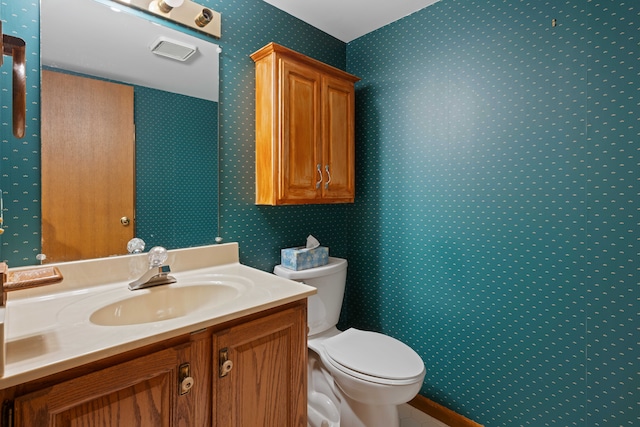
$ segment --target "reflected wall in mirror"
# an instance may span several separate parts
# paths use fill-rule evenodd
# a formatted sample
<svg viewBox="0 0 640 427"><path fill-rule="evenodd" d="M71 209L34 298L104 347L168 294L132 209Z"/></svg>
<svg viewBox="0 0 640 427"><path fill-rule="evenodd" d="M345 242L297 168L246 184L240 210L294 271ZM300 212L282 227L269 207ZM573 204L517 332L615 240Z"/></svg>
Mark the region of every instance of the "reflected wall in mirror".
<svg viewBox="0 0 640 427"><path fill-rule="evenodd" d="M157 245L172 248L212 244L217 236L218 104L218 46L183 29L153 19L138 11L127 10L108 0L41 0L41 57L43 70L42 89L42 247L48 261L55 262L126 253L127 240L134 236L144 239L148 248ZM105 123L106 114L87 106L79 108L81 98L101 108L107 103L99 96L100 90L92 89L89 95L72 94L81 84L53 84L48 87L45 75L49 73L81 82L94 75L101 83L129 87L132 93L132 119L135 123L134 159L115 161L126 170L112 173L124 179L130 164L136 169L128 183L106 183L101 187L82 185L83 181L97 183L97 170L104 169L109 176L106 156L125 153L129 148L108 148L115 139L127 138L110 131L127 128L127 123ZM195 51L187 60L183 61L150 52L160 39ZM107 213L107 208L116 206L119 196L128 193L132 184L136 190L124 198L135 202L134 212L118 207L115 212ZM47 98L60 100L52 109L74 111L63 120L48 114ZM81 183L77 188L68 187L72 176ZM91 15L92 19L71 19L70 9L74 10L73 17ZM90 124L83 119L93 117L103 122ZM101 252L96 249L104 243L112 244ZM72 140L77 141L74 149L65 144ZM90 177L75 172L83 169L89 173ZM56 153L52 161L45 157L49 153ZM44 96L51 89L54 95ZM91 159L98 163L90 167Z"/></svg>

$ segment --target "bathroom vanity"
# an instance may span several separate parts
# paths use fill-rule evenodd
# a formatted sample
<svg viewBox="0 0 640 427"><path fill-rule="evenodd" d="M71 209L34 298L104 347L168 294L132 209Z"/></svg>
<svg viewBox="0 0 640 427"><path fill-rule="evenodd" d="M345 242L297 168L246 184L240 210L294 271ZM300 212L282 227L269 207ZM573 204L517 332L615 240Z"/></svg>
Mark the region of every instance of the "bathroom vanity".
<svg viewBox="0 0 640 427"><path fill-rule="evenodd" d="M135 276L145 261L144 254L83 262L60 264L65 286L55 290L35 289L11 294L7 307L7 357L4 377L0 379L0 393L3 403L2 426L89 426L234 426L238 425L283 426L306 426L307 383L306 372L307 349L306 298L316 292L314 288L241 265L236 243L170 251L169 263L179 283L140 291L128 291L127 280L114 279L122 269ZM84 279L85 287L78 285Z"/></svg>

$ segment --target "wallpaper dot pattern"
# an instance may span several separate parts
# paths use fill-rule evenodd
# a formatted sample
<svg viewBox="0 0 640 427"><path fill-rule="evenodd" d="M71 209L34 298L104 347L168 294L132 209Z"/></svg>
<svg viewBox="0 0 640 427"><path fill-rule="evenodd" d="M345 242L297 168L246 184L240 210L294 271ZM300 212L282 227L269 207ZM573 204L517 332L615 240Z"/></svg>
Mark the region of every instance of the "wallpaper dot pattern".
<svg viewBox="0 0 640 427"><path fill-rule="evenodd" d="M640 138L638 118L640 99L640 10L634 2L566 1L443 1L348 44L348 70L363 79L357 86L357 195L353 212L346 324L379 330L410 344L425 360L427 375L421 393L487 426L630 426L640 424L638 341L639 286Z"/></svg>
<svg viewBox="0 0 640 427"><path fill-rule="evenodd" d="M13 266L36 263L36 254L40 253L40 104L40 93L39 89L40 75L39 30L39 1L1 1L0 16L4 33L21 38L26 42L26 74L27 87L25 136L19 139L14 137L12 130L12 58L6 56L0 71L0 186L2 193L4 234L0 235L1 249L1 259L10 261L9 265Z"/></svg>
<svg viewBox="0 0 640 427"><path fill-rule="evenodd" d="M444 0L346 45L259 0L201 1L222 13L220 124L219 231L225 241L239 241L242 262L269 272L279 261L280 248L300 245L312 233L336 255L349 259L347 294L340 324L382 331L411 345L426 362L427 375L420 393L486 426L632 426L640 424L640 363L638 359L640 180L639 124L640 98L640 12L635 1L565 0L556 1L494 0ZM357 137L356 201L355 205L266 207L254 205L254 64L248 56L272 40L362 77L356 93ZM37 2L1 2L4 30L29 34L27 136L20 142L11 137L7 114L10 98L4 95L11 82L6 63L2 68L2 133L0 167L6 231L1 238L3 259L31 260L39 250L39 148Z"/></svg>
<svg viewBox="0 0 640 427"><path fill-rule="evenodd" d="M300 21L260 0L237 0L233 1L212 1L210 6L223 14L223 36L220 42L222 49L221 59L220 128L220 234L224 241L239 241L241 262L266 271L273 271L273 267L280 262L280 249L304 245L309 234L314 235L324 246L328 246L330 255L347 257L349 206L343 205L274 206L255 206L255 66L249 55L271 42L276 42L344 70L346 58L346 47L344 43Z"/></svg>
<svg viewBox="0 0 640 427"><path fill-rule="evenodd" d="M144 240L148 249L157 245L174 248L213 244L217 235L218 193L217 173L218 165L217 140L218 130L218 106L216 102L143 87L136 87L134 104L136 120L136 235Z"/></svg>

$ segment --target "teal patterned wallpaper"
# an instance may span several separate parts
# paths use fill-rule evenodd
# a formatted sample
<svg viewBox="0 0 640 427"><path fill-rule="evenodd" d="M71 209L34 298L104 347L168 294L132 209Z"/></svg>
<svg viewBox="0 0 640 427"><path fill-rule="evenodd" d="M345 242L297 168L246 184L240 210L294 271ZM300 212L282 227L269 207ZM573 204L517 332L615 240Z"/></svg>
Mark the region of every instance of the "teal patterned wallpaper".
<svg viewBox="0 0 640 427"><path fill-rule="evenodd" d="M640 426L639 300L640 240L640 8L637 2L611 1L444 0L348 44L348 71L363 78L357 86L357 194L350 229L347 324L383 331L412 345L426 361L427 375L421 393L487 426Z"/></svg>
<svg viewBox="0 0 640 427"><path fill-rule="evenodd" d="M4 232L0 237L0 259L9 261L9 266L15 266L35 263L35 257L40 251L40 136L40 109L39 105L40 97L39 87L40 77L39 32L39 1L11 1L1 0L0 5L0 16L4 33L21 38L26 41L26 70L27 92L26 107L27 111L25 137L18 140L12 134L11 120L12 102L11 96L12 78L12 58L6 56L4 63L0 69L0 86L1 90L0 109L0 188L2 192Z"/></svg>
<svg viewBox="0 0 640 427"><path fill-rule="evenodd" d="M275 264L279 263L281 248L303 245L310 233L330 248L331 255L348 257L348 216L349 206L339 205L295 206L274 207L254 205L255 195L255 71L254 64L249 55L270 42L276 42L342 69L346 67L346 44L300 21L260 0L219 0L208 3L223 15L221 47L220 145L220 233L225 241L239 241L241 262L271 272Z"/></svg>
<svg viewBox="0 0 640 427"><path fill-rule="evenodd" d="M220 231L225 241L239 241L242 262L269 271L279 260L279 248L301 244L310 232L331 248L331 254L349 258L348 294L341 325L376 329L401 339L417 350L428 367L421 393L487 426L632 426L640 423L640 365L638 355L640 186L638 113L639 105L640 18L637 4L627 1L566 0L531 2L524 0L445 0L346 45L259 0L202 1L222 13L220 133ZM254 205L254 68L248 55L273 40L362 77L357 86L357 192L354 206L267 207ZM6 131L6 92L3 88L1 181L5 197L5 218L11 226L2 238L2 254L30 252L39 237L37 172L39 165L37 91L28 91L29 127L26 140L15 142ZM13 18L9 31L25 31L37 23L37 2L2 2L1 18ZM37 66L30 65L28 74L38 81ZM37 64L37 52L30 52L31 64ZM9 87L4 65L2 87Z"/></svg>
<svg viewBox="0 0 640 427"><path fill-rule="evenodd" d="M213 244L217 235L218 209L216 171L218 160L217 144L218 122L218 106L216 102L148 88L136 86L134 102L136 133L136 236L144 240L148 248L158 245L173 248ZM163 105L162 114L158 114L157 105Z"/></svg>

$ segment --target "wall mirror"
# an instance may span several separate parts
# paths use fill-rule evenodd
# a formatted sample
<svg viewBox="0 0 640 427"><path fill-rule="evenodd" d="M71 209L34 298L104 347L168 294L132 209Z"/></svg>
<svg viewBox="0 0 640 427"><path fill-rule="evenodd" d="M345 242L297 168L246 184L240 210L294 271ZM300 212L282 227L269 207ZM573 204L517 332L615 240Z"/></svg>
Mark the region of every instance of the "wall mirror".
<svg viewBox="0 0 640 427"><path fill-rule="evenodd" d="M173 248L213 244L218 231L218 57L220 49L209 36L197 34L139 11L127 9L107 0L41 0L41 83L42 251L49 263L127 253L127 241L134 236L144 240L148 248L157 245Z"/></svg>

